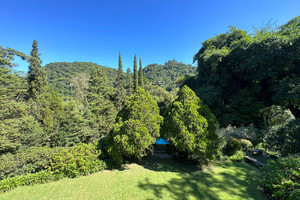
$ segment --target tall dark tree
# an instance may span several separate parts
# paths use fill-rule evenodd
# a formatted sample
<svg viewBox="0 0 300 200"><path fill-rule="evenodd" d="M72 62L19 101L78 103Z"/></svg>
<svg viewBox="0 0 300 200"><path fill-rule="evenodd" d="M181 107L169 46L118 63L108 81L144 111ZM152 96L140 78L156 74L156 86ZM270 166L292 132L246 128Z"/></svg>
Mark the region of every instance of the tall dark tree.
<svg viewBox="0 0 300 200"><path fill-rule="evenodd" d="M118 111L120 110L123 104L125 99L125 95L124 82L123 69L121 57L121 55L119 52L119 58L118 75L117 83L116 96L116 106Z"/></svg>
<svg viewBox="0 0 300 200"><path fill-rule="evenodd" d="M115 108L111 100L111 95L112 97L111 91L114 90L110 86L103 68L98 67L94 67L89 82L87 99L88 103L87 117L90 121L90 125L95 132L95 134L91 136L90 141L95 141L101 137L107 134L111 128L115 120L116 112Z"/></svg>
<svg viewBox="0 0 300 200"><path fill-rule="evenodd" d="M126 73L127 73L126 78L126 83L127 95L130 96L133 94L133 87L132 72L131 70L128 66Z"/></svg>
<svg viewBox="0 0 300 200"><path fill-rule="evenodd" d="M137 67L137 63L136 54L134 57L134 61L133 76L133 85L134 91L136 91L138 87L138 74Z"/></svg>
<svg viewBox="0 0 300 200"><path fill-rule="evenodd" d="M28 59L30 66L29 65L28 78L28 82L29 86L28 89L29 97L32 98L36 98L44 91L47 86L47 77L46 73L42 67L41 65L42 61L41 62L40 56L41 54L39 53L38 44L36 40L34 40L32 45L32 49L29 60Z"/></svg>
<svg viewBox="0 0 300 200"><path fill-rule="evenodd" d="M138 79L138 83L141 88L144 88L143 72L141 59L139 59L139 64Z"/></svg>

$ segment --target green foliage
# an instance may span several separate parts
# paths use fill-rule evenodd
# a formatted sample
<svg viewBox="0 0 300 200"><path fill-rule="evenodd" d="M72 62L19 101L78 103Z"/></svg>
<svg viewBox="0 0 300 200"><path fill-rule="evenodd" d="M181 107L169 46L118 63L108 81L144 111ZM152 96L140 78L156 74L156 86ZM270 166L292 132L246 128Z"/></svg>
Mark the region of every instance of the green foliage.
<svg viewBox="0 0 300 200"><path fill-rule="evenodd" d="M172 104L168 109L167 112L162 129L163 136L167 138L171 143L178 151L183 152L187 154L188 158L196 160L203 164L207 163L216 154L218 147L218 138L215 132L215 125L216 121L214 117L210 112L208 108L204 105L191 89L185 86L178 92L178 97Z"/></svg>
<svg viewBox="0 0 300 200"><path fill-rule="evenodd" d="M300 163L300 154L292 155L288 157L284 157L280 158L276 161L270 160L267 165L265 169L265 174L263 178L260 182L265 191L269 193L274 199L279 200L283 199L290 200L295 200L300 198L300 167L299 169Z"/></svg>
<svg viewBox="0 0 300 200"><path fill-rule="evenodd" d="M121 57L121 54L119 54L119 60L118 75L116 91L116 95L115 99L116 103L116 107L118 111L121 109L125 101L126 97L126 92L124 86L124 80L123 69Z"/></svg>
<svg viewBox="0 0 300 200"><path fill-rule="evenodd" d="M256 141L258 129L253 126L253 124L248 125L250 126L243 126L239 127L228 125L227 127L223 128L218 128L216 132L217 132L218 136L225 139L227 141L228 141L233 137L239 139L246 139L252 141Z"/></svg>
<svg viewBox="0 0 300 200"><path fill-rule="evenodd" d="M41 95L47 87L48 86L47 79L47 75L41 65L42 61L41 62L40 55L41 55L38 51L38 45L36 40L34 40L32 45L32 49L29 60L29 65L30 63L28 74L28 86L29 84L28 91L29 97L34 99Z"/></svg>
<svg viewBox="0 0 300 200"><path fill-rule="evenodd" d="M114 87L117 85L117 80L118 74L116 69L100 66L94 63L88 62L56 62L48 64L44 67L47 73L49 83L52 84L61 96L65 96L67 97L76 95L76 85L78 85L78 80L82 82L82 78L78 79L80 77L84 77L84 79L89 79L90 73L91 75L93 67L98 67L102 68L105 72L108 78L108 82L109 86Z"/></svg>
<svg viewBox="0 0 300 200"><path fill-rule="evenodd" d="M144 77L143 72L141 59L139 60L139 64L140 68L139 66L138 77L138 85L142 88L144 88L144 79L143 75Z"/></svg>
<svg viewBox="0 0 300 200"><path fill-rule="evenodd" d="M280 106L272 105L271 107L267 107L265 108L260 110L261 115L264 121L264 127L267 128L277 128L286 124L290 121L295 119L294 115L293 115L289 109L285 109L284 107Z"/></svg>
<svg viewBox="0 0 300 200"><path fill-rule="evenodd" d="M67 148L63 148L35 147L19 149L19 151L15 154L5 154L0 157L0 192L4 192L19 186L26 185L31 185L39 183L44 183L58 180L64 177L76 177L80 175L87 175L105 169L107 165L102 161L98 159L101 153L95 144L84 144L80 143L75 146Z"/></svg>
<svg viewBox="0 0 300 200"><path fill-rule="evenodd" d="M111 100L112 96L113 96L112 92L113 88L110 87L105 73L103 69L99 67L92 68L93 69L87 90L88 91L87 98L88 106L86 112L86 116L89 120L89 126L95 131L95 135L93 135L91 140L94 141L98 140L101 137L105 135L109 132L112 127L115 120L116 113L116 109L114 105Z"/></svg>
<svg viewBox="0 0 300 200"><path fill-rule="evenodd" d="M244 31L231 26L228 32L207 40L203 42L202 47L194 57L194 61L198 62L198 76L193 81L187 80L185 83L190 85L197 93L203 101L211 107L219 122L222 127L232 124L236 126L254 124L258 127L261 123L260 110L273 104L288 106L289 109L299 107L299 80L300 74L299 67L299 59L300 29L295 18L286 24L274 30L267 29L259 30L253 36ZM299 111L294 111L299 117Z"/></svg>
<svg viewBox="0 0 300 200"><path fill-rule="evenodd" d="M54 153L58 150L57 148L43 147L31 147L29 148L21 148L14 154L10 154L12 153L5 154L0 157L0 180L4 179L8 177L12 177L24 174L33 173L34 173L38 172L42 170L46 170L50 165L49 166L49 161L52 157Z"/></svg>
<svg viewBox="0 0 300 200"><path fill-rule="evenodd" d="M0 181L0 193L5 192L20 186L28 185L32 185L50 182L54 181L58 181L58 180L63 178L64 176L61 174L56 174L52 172L44 171L39 171L41 172L30 174L22 175L10 178L5 179Z"/></svg>
<svg viewBox="0 0 300 200"><path fill-rule="evenodd" d="M81 143L69 148L61 148L58 152L54 153L50 161L50 167L47 169L56 173L57 174L64 174L64 176L73 178L81 175L87 175L99 171L103 170L106 164L98 159L101 153L97 148L97 146L93 144L85 144Z"/></svg>
<svg viewBox="0 0 300 200"><path fill-rule="evenodd" d="M235 154L229 157L229 160L234 161L240 161L244 160L245 154L246 153L242 151L238 151L236 152L235 153Z"/></svg>
<svg viewBox="0 0 300 200"><path fill-rule="evenodd" d="M250 150L252 147L253 149L253 144L251 143L252 142L246 139L241 139L240 141L241 145L241 149L245 152L249 152L247 151Z"/></svg>
<svg viewBox="0 0 300 200"><path fill-rule="evenodd" d="M271 132L266 138L266 142L269 150L273 151L277 151L283 156L285 156L289 154L300 153L300 119L296 119L291 121L287 124L276 131L276 130Z"/></svg>
<svg viewBox="0 0 300 200"><path fill-rule="evenodd" d="M239 140L235 138L231 138L227 143L224 150L227 155L231 156L235 154L236 154L237 151L241 150L242 146L240 141Z"/></svg>
<svg viewBox="0 0 300 200"><path fill-rule="evenodd" d="M170 91L177 87L176 81L182 76L188 74L194 74L196 73L196 69L194 66L190 65L186 65L180 62L178 62L174 60L166 62L164 65L153 64L146 66L143 70L144 75L151 83L151 84L160 86L164 88L168 91Z"/></svg>
<svg viewBox="0 0 300 200"><path fill-rule="evenodd" d="M138 79L138 75L137 64L137 60L136 55L134 55L134 59L133 74L133 87L134 91L137 91L138 85L139 87L138 82L139 82Z"/></svg>
<svg viewBox="0 0 300 200"><path fill-rule="evenodd" d="M160 136L160 123L162 122L162 118L159 114L159 109L156 102L152 99L150 95L141 88L139 87L135 93L126 102L124 106L117 116L116 123L114 127L107 137L106 141L108 154L109 153L115 161L115 162L121 164L123 157L133 157L140 158L145 155L147 150L150 145L154 143L156 139Z"/></svg>

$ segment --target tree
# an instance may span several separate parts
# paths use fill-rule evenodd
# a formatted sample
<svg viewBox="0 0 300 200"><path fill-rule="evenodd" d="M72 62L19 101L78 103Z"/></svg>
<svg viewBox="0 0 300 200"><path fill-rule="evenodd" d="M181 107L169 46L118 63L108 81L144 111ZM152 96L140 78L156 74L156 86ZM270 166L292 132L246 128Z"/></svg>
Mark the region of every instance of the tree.
<svg viewBox="0 0 300 200"><path fill-rule="evenodd" d="M86 116L90 121L89 124L95 131L95 135L92 136L90 140L94 141L106 135L112 127L115 119L116 110L111 100L113 94L112 93L113 89L109 86L107 78L103 69L99 67L94 67L92 71L90 81L89 79L88 93L87 97L88 105Z"/></svg>
<svg viewBox="0 0 300 200"><path fill-rule="evenodd" d="M121 55L119 52L119 59L118 76L117 82L116 95L116 106L118 111L120 110L125 100L126 95L124 87L124 82L123 69L121 57Z"/></svg>
<svg viewBox="0 0 300 200"><path fill-rule="evenodd" d="M150 145L154 143L156 139L160 136L160 123L162 122L162 118L159 114L159 109L157 103L153 100L149 94L142 89L143 88L138 87L137 91L126 102L124 106L117 116L115 125L108 135L106 140L107 148L108 153L112 156L116 163L120 164L122 162L123 158L130 157L140 158L145 155Z"/></svg>
<svg viewBox="0 0 300 200"><path fill-rule="evenodd" d="M133 75L133 87L134 91L136 91L138 87L138 75L137 66L137 62L136 55L134 56L134 60Z"/></svg>
<svg viewBox="0 0 300 200"><path fill-rule="evenodd" d="M139 63L140 67L138 73L138 84L141 88L145 88L144 87L143 72L141 59L140 58Z"/></svg>
<svg viewBox="0 0 300 200"><path fill-rule="evenodd" d="M126 82L127 96L131 96L133 93L133 85L132 72L130 68L128 66L126 73L127 73L126 76Z"/></svg>
<svg viewBox="0 0 300 200"><path fill-rule="evenodd" d="M214 131L216 130L215 125L216 121L214 116L211 113L207 106L204 105L201 101L189 87L185 86L178 92L178 97L172 104L168 109L167 112L162 129L162 133L179 152L191 159L199 161L201 164L205 164L209 162L209 160L213 158L217 151L218 147L218 138Z"/></svg>
<svg viewBox="0 0 300 200"><path fill-rule="evenodd" d="M41 55L38 51L38 44L36 40L34 40L32 45L32 49L29 60L29 65L30 63L28 74L28 85L29 85L28 89L28 93L30 98L37 98L37 96L41 94L44 91L48 84L47 81L47 77L46 73L42 67L41 65L42 61L41 62L40 55Z"/></svg>
<svg viewBox="0 0 300 200"><path fill-rule="evenodd" d="M9 48L4 48L0 47L0 153L12 152L14 151L23 144L29 146L36 145L40 145L44 143L41 140L43 136L43 131L39 124L29 113L29 108L25 101L26 93L27 88L26 79L22 77L17 73L13 72L11 68L15 66L15 64L11 62L13 61L15 56L19 56L22 60L26 60L29 58L25 54ZM30 137L30 144L27 142Z"/></svg>

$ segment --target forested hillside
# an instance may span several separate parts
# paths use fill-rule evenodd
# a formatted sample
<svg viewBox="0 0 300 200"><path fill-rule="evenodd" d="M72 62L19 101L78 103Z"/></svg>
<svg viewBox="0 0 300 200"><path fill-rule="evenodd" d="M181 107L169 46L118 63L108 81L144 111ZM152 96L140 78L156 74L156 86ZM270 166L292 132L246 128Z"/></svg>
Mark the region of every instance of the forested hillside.
<svg viewBox="0 0 300 200"><path fill-rule="evenodd" d="M87 62L74 62L70 63L66 62L56 62L45 65L45 69L48 75L49 83L53 85L58 91L58 92L64 96L69 96L74 94L74 85L80 80L88 80L92 67L100 65L95 63ZM187 74L196 74L196 68L190 65L186 65L182 63L179 63L173 60L165 63L165 65L152 64L147 66L143 69L144 76L149 79L150 83L153 85L161 86L169 91L176 87L176 82L180 76ZM100 66L100 67L104 69L111 87L116 87L117 74L117 70L113 68L106 67Z"/></svg>
<svg viewBox="0 0 300 200"><path fill-rule="evenodd" d="M100 66L98 64L90 62L53 62L55 63L50 63L44 66L47 73L49 82L51 84L57 89L59 93L65 96L69 96L74 94L74 86L78 80L88 80L93 67L98 66ZM106 74L109 81L110 86L116 87L117 71L117 70L112 68L101 66L99 67L103 68Z"/></svg>
<svg viewBox="0 0 300 200"><path fill-rule="evenodd" d="M176 81L182 76L186 74L196 74L196 67L179 62L174 61L176 60L172 60L167 62L163 65L153 64L147 66L143 69L145 75L150 81L153 85L157 85L163 87L167 90L169 91L173 89L177 86Z"/></svg>

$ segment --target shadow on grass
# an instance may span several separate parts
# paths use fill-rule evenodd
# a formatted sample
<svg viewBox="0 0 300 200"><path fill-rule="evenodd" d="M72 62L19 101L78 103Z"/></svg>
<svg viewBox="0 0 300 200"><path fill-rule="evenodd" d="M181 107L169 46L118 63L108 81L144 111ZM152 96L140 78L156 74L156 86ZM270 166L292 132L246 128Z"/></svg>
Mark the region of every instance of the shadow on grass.
<svg viewBox="0 0 300 200"><path fill-rule="evenodd" d="M163 199L166 192L170 193L172 199L180 200L191 199L227 199L231 199L231 196L235 196L235 199L249 199L247 200L266 199L257 190L256 185L257 187L256 178L258 173L253 167L243 163L217 163L218 171L214 172L214 168L203 171L192 165L181 164L171 159L155 159L147 158L141 163L145 168L156 171L174 172L178 173L178 178L173 178L167 181L167 183L156 183L147 178L139 183L139 187L142 189L152 193L158 199ZM229 170L222 170L223 167Z"/></svg>

